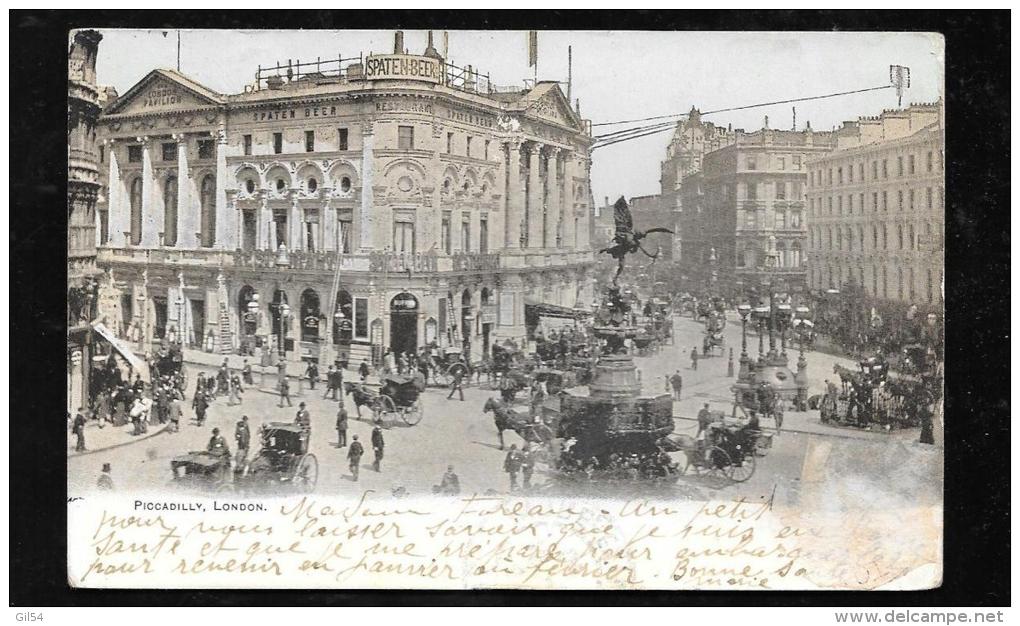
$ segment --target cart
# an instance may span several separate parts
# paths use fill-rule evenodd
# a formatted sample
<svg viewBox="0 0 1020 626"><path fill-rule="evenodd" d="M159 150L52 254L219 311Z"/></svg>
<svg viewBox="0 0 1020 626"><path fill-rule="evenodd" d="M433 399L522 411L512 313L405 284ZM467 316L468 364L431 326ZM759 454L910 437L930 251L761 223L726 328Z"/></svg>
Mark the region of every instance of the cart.
<svg viewBox="0 0 1020 626"><path fill-rule="evenodd" d="M231 459L229 455L220 454L204 451L194 451L174 457L171 461L171 468L174 482L180 486L195 487L210 491L224 492L233 490L230 472Z"/></svg>
<svg viewBox="0 0 1020 626"><path fill-rule="evenodd" d="M458 374L466 381L470 378L471 369L469 364L465 360L462 350L458 348L450 347L446 347L441 357L432 357L432 375L437 384L441 386L449 386Z"/></svg>
<svg viewBox="0 0 1020 626"><path fill-rule="evenodd" d="M235 470L235 484L241 491L254 492L280 489L297 493L310 493L316 486L318 474L318 463L316 457L307 451L307 442L304 431L299 425L292 423L270 422L259 429L261 448L253 458Z"/></svg>
<svg viewBox="0 0 1020 626"><path fill-rule="evenodd" d="M720 412L701 441L687 435L678 435L672 438L673 449L681 451L685 454L686 460L682 473L713 478L724 478L735 483L747 481L755 473L757 456L763 456L771 446L771 435L764 435L750 424L738 423L725 423Z"/></svg>
<svg viewBox="0 0 1020 626"><path fill-rule="evenodd" d="M385 416L395 415L403 420L407 425L412 426L420 422L423 416L423 412L420 395L426 388L424 377L418 372L411 376L395 375L386 375L381 378L379 394L374 400L371 406L375 422L381 422Z"/></svg>

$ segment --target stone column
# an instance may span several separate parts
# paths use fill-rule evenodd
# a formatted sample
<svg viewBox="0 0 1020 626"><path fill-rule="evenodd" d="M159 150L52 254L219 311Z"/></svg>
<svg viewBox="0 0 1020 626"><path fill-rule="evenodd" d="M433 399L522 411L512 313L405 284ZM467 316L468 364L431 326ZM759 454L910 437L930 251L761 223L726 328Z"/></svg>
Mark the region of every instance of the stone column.
<svg viewBox="0 0 1020 626"><path fill-rule="evenodd" d="M160 246L159 232L163 230L163 211L160 203L156 202L157 193L152 166L151 148L152 143L148 137L138 138L142 145L143 156L142 167L142 231L141 246L150 248Z"/></svg>
<svg viewBox="0 0 1020 626"><path fill-rule="evenodd" d="M374 191L373 187L374 177L374 127L372 121L362 123L362 160L361 183L361 203L359 209L356 213L354 226L359 236L357 244L363 252L373 249L373 223L372 216L374 200Z"/></svg>
<svg viewBox="0 0 1020 626"><path fill-rule="evenodd" d="M560 181L558 167L560 148L552 147L549 150L547 183L549 192L548 194L546 227L548 247L556 249L560 249L561 243L557 241L558 228L561 216L560 195L559 185Z"/></svg>
<svg viewBox="0 0 1020 626"><path fill-rule="evenodd" d="M292 189L289 193L291 202L288 219L289 233L288 249L294 251L304 249L304 227L302 211L298 203L298 193L296 189Z"/></svg>
<svg viewBox="0 0 1020 626"><path fill-rule="evenodd" d="M177 142L178 221L178 247L187 248L197 248L199 244L195 237L195 233L199 231L198 210L193 201L191 193L192 186L190 176L188 161L188 145L187 135L179 134L174 137Z"/></svg>
<svg viewBox="0 0 1020 626"><path fill-rule="evenodd" d="M337 234L338 223L336 209L331 206L332 194L332 188L327 187L322 190L322 195L325 199L322 206L320 214L320 246L323 251L336 251L338 242L338 232ZM334 293L329 296L334 298Z"/></svg>
<svg viewBox="0 0 1020 626"><path fill-rule="evenodd" d="M84 401L83 390L83 377L82 373L83 351L80 347L74 347L70 355L70 361L69 382L70 384L68 402L68 411L74 414L78 407L85 406L83 407L88 408Z"/></svg>
<svg viewBox="0 0 1020 626"><path fill-rule="evenodd" d="M509 249L518 249L521 245L521 227L523 219L523 194L520 167L520 141L510 141L505 144L508 152L507 166L508 170L507 187L505 191L505 210L504 214L505 226L505 247Z"/></svg>
<svg viewBox="0 0 1020 626"><path fill-rule="evenodd" d="M540 177L540 160L541 144L533 144L528 148L529 154L528 203L527 207L528 217L527 221L528 243L527 247L530 249L541 248L543 244L542 238L543 220L542 208L543 204L542 183Z"/></svg>
<svg viewBox="0 0 1020 626"><path fill-rule="evenodd" d="M269 192L263 189L258 192L258 196L260 201L260 206L257 218L257 226L258 240L257 247L262 250L267 250L271 249L272 237L272 233L274 226L272 212L269 208L268 203Z"/></svg>
<svg viewBox="0 0 1020 626"><path fill-rule="evenodd" d="M575 225L574 179L576 174L576 155L571 151L564 157L564 183L563 196L561 200L563 208L561 215L563 223L563 249L572 250L576 248L577 236Z"/></svg>
<svg viewBox="0 0 1020 626"><path fill-rule="evenodd" d="M588 195L584 195L579 202L583 208L578 223L578 231L576 235L576 247L581 250L588 250L590 247L590 233L591 207L588 201ZM579 174L585 181L587 187L589 186L590 180L588 167L589 163L588 157L578 156L578 166Z"/></svg>
<svg viewBox="0 0 1020 626"><path fill-rule="evenodd" d="M238 230L239 216L236 207L229 203L226 195L227 175L226 161L227 133L221 122L221 128L217 131L216 158L216 247L225 250L234 250L239 247Z"/></svg>
<svg viewBox="0 0 1020 626"><path fill-rule="evenodd" d="M130 211L121 177L117 154L117 144L111 140L106 142L106 151L109 161L107 199L109 230L109 246L114 247L124 247L129 244L125 239L124 233L130 230Z"/></svg>

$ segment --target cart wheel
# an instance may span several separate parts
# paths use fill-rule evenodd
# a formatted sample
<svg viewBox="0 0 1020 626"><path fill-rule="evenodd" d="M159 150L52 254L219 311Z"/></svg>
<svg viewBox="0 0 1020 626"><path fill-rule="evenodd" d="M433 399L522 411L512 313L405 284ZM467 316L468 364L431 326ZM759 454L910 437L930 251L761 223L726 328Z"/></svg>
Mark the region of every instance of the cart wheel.
<svg viewBox="0 0 1020 626"><path fill-rule="evenodd" d="M749 479L754 473L756 466L755 455L751 451L743 456L743 460L729 466L729 478L735 482L743 482Z"/></svg>
<svg viewBox="0 0 1020 626"><path fill-rule="evenodd" d="M317 483L318 469L318 465L316 457L312 454L305 454L299 461L295 469L291 482L295 489L301 493L309 493L313 491Z"/></svg>
<svg viewBox="0 0 1020 626"><path fill-rule="evenodd" d="M396 412L396 408L392 399L387 395L381 395L373 400L372 406L373 420L380 423L386 415Z"/></svg>
<svg viewBox="0 0 1020 626"><path fill-rule="evenodd" d="M728 478L731 471L732 463L730 455L724 450L716 446L711 446L704 452L704 464L702 471L708 476L716 479L725 477Z"/></svg>
<svg viewBox="0 0 1020 626"><path fill-rule="evenodd" d="M407 425L413 426L420 422L423 415L423 413L420 401L416 400L411 406L403 409L401 413L402 418Z"/></svg>

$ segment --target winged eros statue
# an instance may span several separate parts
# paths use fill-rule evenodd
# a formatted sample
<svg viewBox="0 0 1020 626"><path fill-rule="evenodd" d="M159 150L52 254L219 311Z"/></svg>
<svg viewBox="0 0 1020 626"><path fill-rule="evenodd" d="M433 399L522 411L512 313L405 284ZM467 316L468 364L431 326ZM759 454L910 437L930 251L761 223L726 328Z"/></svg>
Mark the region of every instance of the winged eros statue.
<svg viewBox="0 0 1020 626"><path fill-rule="evenodd" d="M652 254L642 247L641 242L650 233L663 232L673 234L672 230L661 227L653 228L643 232L634 230L632 216L626 200L621 196L614 204L615 233L612 246L602 249L598 253L607 253L618 261L618 269L613 279L613 284L617 286L617 280L624 268L625 260L627 254L635 253L639 250L654 261L659 255L659 250Z"/></svg>

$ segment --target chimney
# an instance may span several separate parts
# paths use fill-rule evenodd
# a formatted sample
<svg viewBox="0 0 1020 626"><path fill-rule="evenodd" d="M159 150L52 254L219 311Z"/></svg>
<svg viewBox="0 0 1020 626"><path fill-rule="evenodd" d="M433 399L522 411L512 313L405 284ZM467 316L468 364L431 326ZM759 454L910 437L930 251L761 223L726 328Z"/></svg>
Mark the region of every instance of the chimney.
<svg viewBox="0 0 1020 626"><path fill-rule="evenodd" d="M394 34L394 47L393 54L404 54L404 35L403 31L397 30Z"/></svg>

